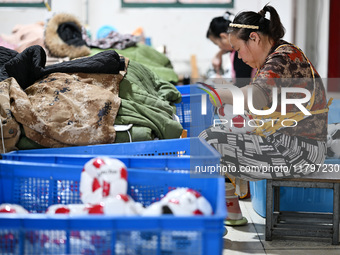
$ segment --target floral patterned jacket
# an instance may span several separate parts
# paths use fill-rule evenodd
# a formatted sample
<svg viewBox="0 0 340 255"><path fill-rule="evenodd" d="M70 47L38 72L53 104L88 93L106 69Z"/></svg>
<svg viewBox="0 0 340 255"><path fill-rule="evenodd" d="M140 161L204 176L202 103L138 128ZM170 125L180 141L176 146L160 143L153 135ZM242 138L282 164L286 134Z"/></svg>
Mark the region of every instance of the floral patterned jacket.
<svg viewBox="0 0 340 255"><path fill-rule="evenodd" d="M322 141L326 141L327 131L327 122L328 116L326 94L324 85L320 76L301 50L291 44L282 40L273 47L271 52L267 57L263 66L259 69L257 74L251 84L261 89L267 99L267 107L271 108L273 101L273 88L277 87L278 104L275 112L281 112L282 108L281 95L281 88L286 87L296 87L305 89L315 96L314 102L309 110L312 115L305 115L303 119L298 121L297 124L290 127L281 126L277 131L291 136L301 136L309 139L313 139ZM287 114L296 112L302 114L301 110L294 104L287 104L286 108ZM300 99L307 96L302 93L287 93L287 99ZM303 104L306 109L308 102Z"/></svg>

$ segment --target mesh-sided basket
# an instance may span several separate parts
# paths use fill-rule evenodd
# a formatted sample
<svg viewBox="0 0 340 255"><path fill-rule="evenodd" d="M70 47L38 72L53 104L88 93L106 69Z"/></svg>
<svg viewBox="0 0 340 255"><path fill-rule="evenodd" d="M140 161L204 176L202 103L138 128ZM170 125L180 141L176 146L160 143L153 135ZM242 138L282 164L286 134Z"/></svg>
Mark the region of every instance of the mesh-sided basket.
<svg viewBox="0 0 340 255"><path fill-rule="evenodd" d="M43 213L50 204L59 204L80 203L79 190L80 174L82 170L82 166L8 161L3 159L0 163L0 203L13 203L21 205L32 213L27 215L9 214L0 214L0 254L7 254L149 254L222 254L223 246L222 236L224 231L223 220L226 216L226 209L224 195L224 178L191 178L189 174L181 173L173 173L143 169L128 169L128 192L134 199L146 206L159 199L169 191L177 187L189 187L198 191L207 198L213 208L214 214L210 216L179 217L168 215L156 217L128 216L124 217L98 216L91 215L85 216L47 215Z"/></svg>
<svg viewBox="0 0 340 255"><path fill-rule="evenodd" d="M176 113L179 118L182 125L184 129L188 130L188 136L192 137L196 137L204 130L213 125L214 112L214 108L209 99L209 95L204 91L200 89L198 85L192 84L194 85L185 85L176 87L181 93L182 97L182 101L176 105Z"/></svg>
<svg viewBox="0 0 340 255"><path fill-rule="evenodd" d="M206 141L201 138L184 138L182 139L175 139L151 141L127 143L84 146L59 148L42 149L13 151L8 153L2 154L3 159L21 161L43 163L69 164L74 165L83 165L93 157L105 155L116 158L125 163L127 167L134 168L142 168L166 170L193 170L197 167L208 166L215 166L219 164L220 154L210 145Z"/></svg>

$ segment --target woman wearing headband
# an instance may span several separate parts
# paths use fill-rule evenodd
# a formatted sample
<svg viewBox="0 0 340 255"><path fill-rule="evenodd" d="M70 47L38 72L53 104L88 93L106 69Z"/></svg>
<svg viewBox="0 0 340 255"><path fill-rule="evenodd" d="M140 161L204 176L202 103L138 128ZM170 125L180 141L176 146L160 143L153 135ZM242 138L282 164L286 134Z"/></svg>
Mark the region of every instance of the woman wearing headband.
<svg viewBox="0 0 340 255"><path fill-rule="evenodd" d="M257 74L249 85L241 88L245 99L244 108L248 110L248 97L253 98L253 106L252 113L257 110L262 110L262 114L253 117L257 119L258 127L250 134L237 134L228 132L224 125L215 126L203 131L200 135L217 150L221 153L221 168L234 166L238 171L225 173L233 183L236 188L236 192L241 196L247 191L242 188L242 181L254 181L262 179L289 177L300 177L312 173L314 167L324 162L326 151L326 146L328 107L324 86L320 77L313 65L297 46L282 40L285 30L275 9L271 5L267 5L258 13L250 11L239 13L230 25L227 31L231 47L238 52L238 57L250 66L257 69ZM240 104L239 100L233 101L232 94L229 89L218 89L217 92L223 104ZM233 186L227 185L227 195L232 196L234 192ZM233 214L235 220L240 220L241 216L240 212ZM264 110L273 108L273 112L264 115ZM234 199L233 204L238 206L238 200ZM265 18L266 13L270 13L270 19ZM294 93L285 93L289 91L299 91Z"/></svg>
<svg viewBox="0 0 340 255"><path fill-rule="evenodd" d="M242 61L238 56L237 52L231 48L228 36L227 31L231 22L229 18L231 14L230 12L226 12L223 16L213 18L210 23L206 36L208 39L220 48L220 51L213 57L212 64L214 69L217 75L222 75L221 71L222 67L222 56L227 53L230 53L231 67L233 82L237 87L242 87L249 84L253 69Z"/></svg>

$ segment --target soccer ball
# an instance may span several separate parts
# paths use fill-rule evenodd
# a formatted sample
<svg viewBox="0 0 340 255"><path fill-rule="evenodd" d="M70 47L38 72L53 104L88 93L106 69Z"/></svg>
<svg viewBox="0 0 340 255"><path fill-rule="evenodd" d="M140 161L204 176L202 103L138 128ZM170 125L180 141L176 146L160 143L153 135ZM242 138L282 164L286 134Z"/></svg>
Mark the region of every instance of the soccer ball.
<svg viewBox="0 0 340 255"><path fill-rule="evenodd" d="M5 203L0 205L0 213L19 213L27 214L29 213L25 208L20 205L7 203Z"/></svg>
<svg viewBox="0 0 340 255"><path fill-rule="evenodd" d="M86 207L86 205L84 204L67 204L69 205L61 204L56 204L48 207L48 208L46 211L47 214L65 214L82 215L87 214Z"/></svg>
<svg viewBox="0 0 340 255"><path fill-rule="evenodd" d="M91 160L85 164L83 170L81 174L80 183L80 195L81 199L84 204L95 204L99 203L102 199L111 196L115 196L119 194L127 194L127 169L124 163L117 159L106 157L98 157Z"/></svg>
<svg viewBox="0 0 340 255"><path fill-rule="evenodd" d="M158 216L164 214L172 214L176 216L182 216L205 215L211 215L213 212L212 208L208 200L195 190L188 188L177 188L167 193L159 202L152 203L148 208L146 208L143 214L145 216Z"/></svg>
<svg viewBox="0 0 340 255"><path fill-rule="evenodd" d="M332 158L340 158L340 123L334 123L332 124L328 124L327 146L327 157Z"/></svg>
<svg viewBox="0 0 340 255"><path fill-rule="evenodd" d="M220 107L217 108L217 113L221 122L220 124L225 126L229 128L229 132L231 132L241 134L247 134L253 132L255 129L256 124L251 115L246 111L244 111L244 114L240 115L234 115L233 112L233 106L229 104L225 104Z"/></svg>
<svg viewBox="0 0 340 255"><path fill-rule="evenodd" d="M206 198L201 195L198 191L188 188L178 188L167 193L164 201L175 215L179 215L183 216L188 215L212 215L212 208L210 204Z"/></svg>
<svg viewBox="0 0 340 255"><path fill-rule="evenodd" d="M123 194L119 194L115 196L103 199L100 203L92 205L87 208L88 214L102 214L109 215L120 216L139 215L140 211L140 204L135 202L129 195Z"/></svg>

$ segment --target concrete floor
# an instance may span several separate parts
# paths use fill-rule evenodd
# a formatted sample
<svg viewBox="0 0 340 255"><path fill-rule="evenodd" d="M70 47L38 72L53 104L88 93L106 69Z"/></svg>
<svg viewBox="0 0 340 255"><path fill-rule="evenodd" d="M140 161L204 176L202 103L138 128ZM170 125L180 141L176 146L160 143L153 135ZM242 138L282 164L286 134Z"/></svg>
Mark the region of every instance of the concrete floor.
<svg viewBox="0 0 340 255"><path fill-rule="evenodd" d="M273 241L265 241L265 219L256 213L253 208L250 199L246 199L244 200L240 200L240 204L243 215L248 219L248 225L237 227L227 227L228 233L224 238L224 250L223 255L229 255L252 254L256 255L260 254L277 255L321 255L340 255L340 245L331 245L331 239L320 239L306 238L302 239L292 237L290 238L273 239Z"/></svg>

